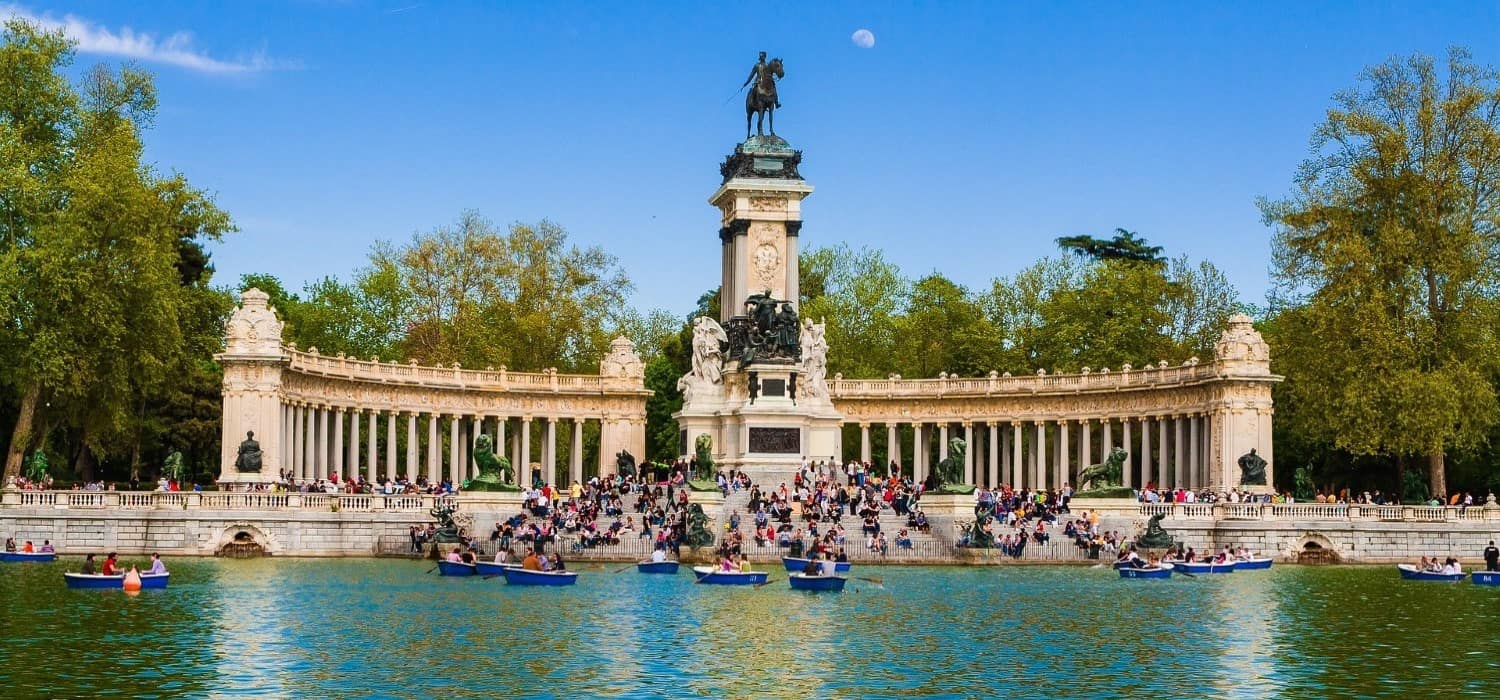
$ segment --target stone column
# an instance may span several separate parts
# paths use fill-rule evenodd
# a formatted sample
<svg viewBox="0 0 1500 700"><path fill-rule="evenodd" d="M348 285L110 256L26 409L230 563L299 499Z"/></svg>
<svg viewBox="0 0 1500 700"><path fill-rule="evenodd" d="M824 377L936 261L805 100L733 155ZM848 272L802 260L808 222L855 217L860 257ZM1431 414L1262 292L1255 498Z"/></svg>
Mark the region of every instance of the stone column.
<svg viewBox="0 0 1500 700"><path fill-rule="evenodd" d="M914 423L914 441L912 475L914 481L920 482L925 479L928 468L930 440L930 432L924 423Z"/></svg>
<svg viewBox="0 0 1500 700"><path fill-rule="evenodd" d="M1057 469L1054 487L1060 490L1065 483L1071 484L1069 462L1069 447L1068 420L1058 421L1059 444L1057 455Z"/></svg>
<svg viewBox="0 0 1500 700"><path fill-rule="evenodd" d="M543 458L544 470L549 479L556 479L556 428L557 418L548 416L545 423L545 441L543 447Z"/></svg>
<svg viewBox="0 0 1500 700"><path fill-rule="evenodd" d="M583 420L575 417L572 421L572 433L569 458L571 479L580 483L584 480L583 467Z"/></svg>
<svg viewBox="0 0 1500 700"><path fill-rule="evenodd" d="M312 480L316 472L315 422L316 412L310 405L304 408L304 433L303 438L304 448L303 463L299 472L299 479L306 480Z"/></svg>
<svg viewBox="0 0 1500 700"><path fill-rule="evenodd" d="M978 480L975 473L975 452L977 444L971 422L966 421L962 423L966 447L965 452L965 483L970 484L977 484Z"/></svg>
<svg viewBox="0 0 1500 700"><path fill-rule="evenodd" d="M371 410L369 413L367 435L367 471L366 478L369 483L375 483L379 475L378 452L378 424L379 410Z"/></svg>
<svg viewBox="0 0 1500 700"><path fill-rule="evenodd" d="M1023 483L1022 474L1024 470L1022 444L1023 440L1022 433L1022 422L1016 421L1011 423L1012 427L1011 448L1012 488L1019 490Z"/></svg>
<svg viewBox="0 0 1500 700"><path fill-rule="evenodd" d="M337 474L341 479L345 476L344 467L344 425L345 412L343 407L337 407L330 412L333 425L332 463L330 467L330 476Z"/></svg>
<svg viewBox="0 0 1500 700"><path fill-rule="evenodd" d="M1102 420L1103 426L1103 437L1102 450L1100 462L1101 464L1107 460L1114 447L1113 430L1113 418L1105 418Z"/></svg>
<svg viewBox="0 0 1500 700"><path fill-rule="evenodd" d="M350 426L350 435L347 447L348 476L350 480L357 482L361 474L360 428L361 418L359 409L351 409L349 414Z"/></svg>
<svg viewBox="0 0 1500 700"><path fill-rule="evenodd" d="M450 417L450 430L448 468L449 480L455 484L461 483L462 475L460 471L461 467L461 461L460 450L462 442L460 435L460 425L462 417L453 413Z"/></svg>
<svg viewBox="0 0 1500 700"><path fill-rule="evenodd" d="M888 442L887 465L892 462L904 467L903 473L907 475L911 474L912 464L903 464L904 460L901 441L900 427L899 423L888 424Z"/></svg>
<svg viewBox="0 0 1500 700"><path fill-rule="evenodd" d="M1158 435L1159 440L1158 445L1159 460L1156 479L1158 488L1163 488L1168 479L1168 463L1167 420L1164 416L1157 419Z"/></svg>
<svg viewBox="0 0 1500 700"><path fill-rule="evenodd" d="M1153 456L1151 422L1150 416L1141 418L1142 436L1141 484L1142 488L1153 479L1155 461Z"/></svg>
<svg viewBox="0 0 1500 700"><path fill-rule="evenodd" d="M1131 477L1133 470L1133 465L1136 461L1137 456L1132 443L1131 422L1129 418L1121 418L1122 446L1127 455L1122 468L1122 485L1129 487L1132 483ZM1144 424L1140 430L1145 431Z"/></svg>
<svg viewBox="0 0 1500 700"><path fill-rule="evenodd" d="M1014 478L1010 445L1012 444L1012 431L1004 430L1003 424L999 430L1000 436L1000 479L1002 483L1008 483Z"/></svg>
<svg viewBox="0 0 1500 700"><path fill-rule="evenodd" d="M293 405L291 409L292 414L291 421L292 429L288 432L291 449L291 458L288 462L289 479L300 480L303 461L304 444L303 433L303 410L301 405Z"/></svg>
<svg viewBox="0 0 1500 700"><path fill-rule="evenodd" d="M396 475L397 459L397 435L396 431L397 411L393 410L387 412L386 456L385 475L388 480L394 480Z"/></svg>
<svg viewBox="0 0 1500 700"><path fill-rule="evenodd" d="M517 469L517 475L524 475L520 479L529 486L531 455L530 437L531 433L531 417L522 418L519 447L520 463Z"/></svg>
<svg viewBox="0 0 1500 700"><path fill-rule="evenodd" d="M1002 451L998 437L998 425L994 422L987 422L988 432L987 442L988 454L988 487L993 488L999 485L1001 478L999 468L999 458Z"/></svg>
<svg viewBox="0 0 1500 700"><path fill-rule="evenodd" d="M1080 427L1081 437L1079 457L1079 469L1081 470L1090 466L1089 461L1091 457L1091 419L1080 419L1078 422ZM1074 487L1082 488L1081 484Z"/></svg>
<svg viewBox="0 0 1500 700"><path fill-rule="evenodd" d="M282 440L280 445L281 449L281 464L283 469L290 469L293 462L294 447L292 446L294 417L293 407L288 404L282 404L281 415L282 426L281 430Z"/></svg>
<svg viewBox="0 0 1500 700"><path fill-rule="evenodd" d="M1184 470L1184 424L1181 415L1175 415L1173 419L1174 443L1172 465L1173 463L1173 488L1181 487L1186 485Z"/></svg>
<svg viewBox="0 0 1500 700"><path fill-rule="evenodd" d="M419 446L417 421L419 415L415 412L408 412L408 431L406 452L405 477L409 480L414 482L421 474L418 450Z"/></svg>
<svg viewBox="0 0 1500 700"><path fill-rule="evenodd" d="M1189 488L1195 490L1201 487L1201 466L1199 446L1199 433L1201 429L1200 415L1195 414L1190 418L1189 459Z"/></svg>
<svg viewBox="0 0 1500 700"><path fill-rule="evenodd" d="M468 478L474 478L478 476L478 467L476 454L478 438L483 434L485 418L483 415L476 415L471 417L470 422L471 434L469 444L469 455L465 462L468 470Z"/></svg>
<svg viewBox="0 0 1500 700"><path fill-rule="evenodd" d="M1035 476L1036 476L1035 489L1044 491L1047 487L1046 470L1047 465L1046 452L1046 421L1036 421L1036 438L1034 464Z"/></svg>
<svg viewBox="0 0 1500 700"><path fill-rule="evenodd" d="M949 428L949 424L945 422L939 425L939 434L938 457L940 462L948 458Z"/></svg>
<svg viewBox="0 0 1500 700"><path fill-rule="evenodd" d="M438 436L438 414L428 414L428 468L426 472L429 481L443 481L443 442Z"/></svg>
<svg viewBox="0 0 1500 700"><path fill-rule="evenodd" d="M507 450L506 436L507 418L503 416L496 416L496 428L494 444L494 452L497 457L514 454ZM605 458L604 452L601 448L600 453L601 464ZM519 471L513 471L514 474L519 474ZM511 469L515 469L514 462Z"/></svg>
<svg viewBox="0 0 1500 700"><path fill-rule="evenodd" d="M869 462L871 458L870 427L868 423L863 422L859 423L860 439L860 460L863 462Z"/></svg>

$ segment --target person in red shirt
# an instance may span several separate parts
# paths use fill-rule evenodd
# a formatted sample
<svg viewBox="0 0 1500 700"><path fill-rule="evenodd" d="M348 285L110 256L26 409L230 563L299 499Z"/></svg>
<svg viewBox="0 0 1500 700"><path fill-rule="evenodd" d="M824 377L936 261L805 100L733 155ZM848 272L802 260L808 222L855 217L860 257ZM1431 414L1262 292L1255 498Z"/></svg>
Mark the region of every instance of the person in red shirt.
<svg viewBox="0 0 1500 700"><path fill-rule="evenodd" d="M120 573L116 566L117 558L116 553L112 552L107 555L100 572L100 574L108 576L118 575Z"/></svg>

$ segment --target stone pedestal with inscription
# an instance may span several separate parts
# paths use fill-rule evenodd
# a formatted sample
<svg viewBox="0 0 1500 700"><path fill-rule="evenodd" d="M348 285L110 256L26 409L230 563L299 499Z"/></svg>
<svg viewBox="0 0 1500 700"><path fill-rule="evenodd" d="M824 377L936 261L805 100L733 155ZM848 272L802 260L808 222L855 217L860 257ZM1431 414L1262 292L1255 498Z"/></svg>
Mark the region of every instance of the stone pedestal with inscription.
<svg viewBox="0 0 1500 700"><path fill-rule="evenodd" d="M711 436L716 466L744 470L757 482L773 486L789 480L803 459L838 461L841 416L832 405L822 369L821 324L802 323L802 346L812 334L814 347L792 351L785 348L767 350L766 323L757 325L753 297L785 301L771 307L782 313L799 305L798 241L802 223L800 202L814 190L797 173L802 155L777 136L754 137L737 146L720 167L723 182L708 201L721 212L721 309L717 322L730 331L715 362L722 362L721 376L684 376L684 408L674 416L680 427L680 453L690 456L699 435Z"/></svg>

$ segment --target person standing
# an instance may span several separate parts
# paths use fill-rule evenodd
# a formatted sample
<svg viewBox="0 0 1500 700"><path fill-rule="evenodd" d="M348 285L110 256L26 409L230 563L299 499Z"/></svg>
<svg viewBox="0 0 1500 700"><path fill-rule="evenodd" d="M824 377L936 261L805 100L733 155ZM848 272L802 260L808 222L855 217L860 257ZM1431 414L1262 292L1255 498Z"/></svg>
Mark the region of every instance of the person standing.
<svg viewBox="0 0 1500 700"><path fill-rule="evenodd" d="M1492 539L1484 551L1483 556L1486 566L1486 570L1491 572L1500 571L1500 549L1498 549Z"/></svg>

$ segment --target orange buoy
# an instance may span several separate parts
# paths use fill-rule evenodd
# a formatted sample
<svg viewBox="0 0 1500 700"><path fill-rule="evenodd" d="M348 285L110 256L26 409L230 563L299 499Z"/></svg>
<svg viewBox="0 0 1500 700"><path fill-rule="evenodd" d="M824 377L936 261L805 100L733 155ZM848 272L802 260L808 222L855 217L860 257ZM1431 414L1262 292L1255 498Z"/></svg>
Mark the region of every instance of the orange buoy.
<svg viewBox="0 0 1500 700"><path fill-rule="evenodd" d="M125 576L122 583L124 591L140 591L142 587L142 582L139 573L134 565Z"/></svg>

